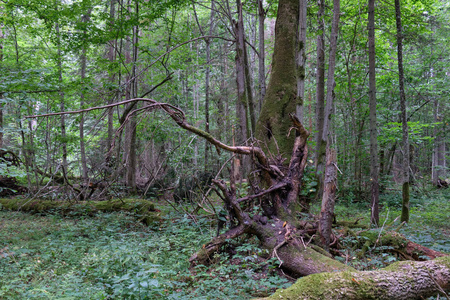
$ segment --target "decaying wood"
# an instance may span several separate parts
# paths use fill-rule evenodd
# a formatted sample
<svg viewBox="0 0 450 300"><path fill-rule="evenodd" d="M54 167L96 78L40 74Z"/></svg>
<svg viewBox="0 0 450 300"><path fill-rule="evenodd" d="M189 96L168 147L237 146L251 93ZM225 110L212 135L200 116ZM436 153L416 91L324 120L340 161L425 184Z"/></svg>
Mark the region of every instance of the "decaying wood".
<svg viewBox="0 0 450 300"><path fill-rule="evenodd" d="M291 299L314 300L364 300L368 299L387 300L404 300L425 299L431 296L440 295L447 298L450 291L450 258L448 256L434 260L421 262L416 262L408 261L395 263L383 269L374 271L364 271L356 272L352 271L315 274L301 278L293 285L289 288L284 290L279 290L274 294L266 299Z"/></svg>

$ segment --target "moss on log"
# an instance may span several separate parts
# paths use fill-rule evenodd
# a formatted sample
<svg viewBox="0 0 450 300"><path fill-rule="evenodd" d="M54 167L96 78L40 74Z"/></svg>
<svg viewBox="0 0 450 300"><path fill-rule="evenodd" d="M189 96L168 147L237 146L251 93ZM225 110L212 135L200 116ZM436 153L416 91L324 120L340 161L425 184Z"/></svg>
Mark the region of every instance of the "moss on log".
<svg viewBox="0 0 450 300"><path fill-rule="evenodd" d="M119 199L107 201L81 201L77 202L55 201L32 199L15 198L13 199L0 199L0 209L29 212L34 213L59 212L65 215L69 214L74 215L80 214L87 215L92 215L97 212L104 212L125 211L133 213L141 221L147 225L160 221L160 211L156 209L154 203L143 199Z"/></svg>
<svg viewBox="0 0 450 300"><path fill-rule="evenodd" d="M363 300L370 299L383 300L424 299L431 296L439 294L444 295L450 291L450 257L447 256L429 261L419 262L407 261L395 263L381 270L353 272L352 271L314 274L301 278L293 285L287 289L281 289L271 296L263 299L291 299L314 300L340 299L351 300Z"/></svg>

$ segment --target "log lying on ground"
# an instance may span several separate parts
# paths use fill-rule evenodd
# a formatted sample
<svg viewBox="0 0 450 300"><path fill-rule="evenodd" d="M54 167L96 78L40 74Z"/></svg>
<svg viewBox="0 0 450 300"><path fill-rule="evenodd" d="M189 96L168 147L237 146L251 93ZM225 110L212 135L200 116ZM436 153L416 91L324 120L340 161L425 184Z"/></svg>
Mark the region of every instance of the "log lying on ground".
<svg viewBox="0 0 450 300"><path fill-rule="evenodd" d="M362 232L359 235L362 241L360 245L362 250L358 254L359 257L364 257L366 252L371 248L374 248L378 246L383 246L387 247L386 251L391 252L397 255L402 259L407 260L421 261L446 256L446 254L433 250L408 240L405 236L395 231L388 231L380 233L380 232L373 230Z"/></svg>
<svg viewBox="0 0 450 300"><path fill-rule="evenodd" d="M54 201L34 199L14 198L16 199L0 199L0 210L4 209L34 213L59 212L65 215L78 215L76 214L92 215L99 212L127 211L135 214L138 219L147 225L160 221L160 211L155 208L154 203L143 199L119 199L107 201L82 201L76 202L58 201Z"/></svg>
<svg viewBox="0 0 450 300"><path fill-rule="evenodd" d="M356 300L374 299L381 300L400 300L423 299L438 294L447 296L450 291L450 257L446 256L429 261L419 262L406 261L395 263L383 269L374 271L320 273L307 276L300 279L288 289L279 290L274 294L266 299L287 299L320 300L335 299Z"/></svg>
<svg viewBox="0 0 450 300"><path fill-rule="evenodd" d="M315 229L301 228L295 228L290 224L279 219L261 223L257 217L251 218L243 214L245 219L243 220L242 224L216 237L212 241L205 245L190 258L191 268L199 264L208 265L211 261L213 254L220 251L221 247L226 244L228 240L233 239L243 234L252 234L258 237L263 248L268 249L272 256L278 258L280 267L296 278L316 273L354 270L353 268L333 259L322 250L320 253L320 247L315 247L318 251L307 245L308 241L303 239L303 236L306 232ZM312 224L305 222L306 228Z"/></svg>

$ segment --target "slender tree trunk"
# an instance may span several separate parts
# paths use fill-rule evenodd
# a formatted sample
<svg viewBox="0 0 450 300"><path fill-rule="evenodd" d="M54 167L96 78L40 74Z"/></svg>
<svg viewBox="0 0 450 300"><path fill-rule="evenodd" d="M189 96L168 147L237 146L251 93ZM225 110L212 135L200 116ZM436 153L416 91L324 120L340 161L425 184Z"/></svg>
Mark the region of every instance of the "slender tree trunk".
<svg viewBox="0 0 450 300"><path fill-rule="evenodd" d="M210 79L211 57L211 51L210 47L211 45L211 41L210 37L205 39L206 45L206 60L205 83L205 131L209 133L210 131L210 115L209 108L211 91L210 90ZM215 0L211 0L211 9L209 27L209 36L213 36L212 35L214 31ZM208 167L209 163L209 157L210 147L209 143L205 143L205 162L204 166L205 172Z"/></svg>
<svg viewBox="0 0 450 300"><path fill-rule="evenodd" d="M318 168L316 171L321 179L319 182L320 186L319 191L319 197L322 197L323 185L323 170L324 168L323 163L325 156L327 147L330 147L329 142L329 136L330 130L329 130L333 109L335 80L334 78L336 59L337 43L339 24L340 4L340 0L333 0L333 16L331 33L329 58L327 80L327 85L326 104L324 114L324 118L322 135L319 141L317 156Z"/></svg>
<svg viewBox="0 0 450 300"><path fill-rule="evenodd" d="M336 165L337 157L336 150L331 148L327 148L327 161L324 179L324 190L322 200L322 204L319 222L319 229L321 241L323 248L327 251L329 251L330 241L331 243L332 226L334 211L335 201L336 197L337 175Z"/></svg>
<svg viewBox="0 0 450 300"><path fill-rule="evenodd" d="M108 58L110 65L109 76L109 80L112 87L115 82L115 71L113 65L113 61L114 63L116 57L115 52L117 46L117 42L114 38L114 40L109 41L108 52ZM107 140L106 144L107 150L110 150L113 140L114 131L113 122L114 118L113 113L113 108L108 109L107 128L108 128L107 135ZM114 25L116 0L110 0L110 25L112 31ZM114 90L113 94L109 96L108 104L112 104L117 96L116 90Z"/></svg>
<svg viewBox="0 0 450 300"><path fill-rule="evenodd" d="M259 75L259 92L258 113L260 112L266 92L265 69L265 28L264 24L266 16L266 12L263 6L263 0L259 0L258 3L259 37L259 69L258 67Z"/></svg>
<svg viewBox="0 0 450 300"><path fill-rule="evenodd" d="M324 164L323 160L324 156L321 153L325 154L325 149L321 143L323 132L325 101L325 69L324 32L325 28L324 19L324 14L325 0L318 0L319 9L317 14L318 18L318 31L319 33L317 37L317 49L316 94L316 132L315 166L319 189L321 189L322 183L322 178L324 170ZM320 191L318 195L320 197L321 193Z"/></svg>
<svg viewBox="0 0 450 300"><path fill-rule="evenodd" d="M397 50L398 61L399 83L400 104L401 110L402 131L403 135L402 141L403 161L403 167L402 165L403 173L402 198L402 207L401 222L409 222L409 202L410 198L409 193L410 178L409 173L410 166L409 147L409 138L406 111L406 99L404 87L403 55L403 32L401 18L400 0L395 0L396 21L397 35Z"/></svg>
<svg viewBox="0 0 450 300"><path fill-rule="evenodd" d="M439 179L446 179L446 156L445 158L446 148L445 139L443 139L441 130L437 124L434 130L434 144L432 158L432 181L435 186L439 186ZM434 122L437 123L442 122L442 118L439 107L439 102L438 98L435 98L434 103Z"/></svg>
<svg viewBox="0 0 450 300"><path fill-rule="evenodd" d="M239 128L237 132L236 140L237 144L244 144L247 140L249 136L248 119L248 105L245 82L245 65L244 56L245 48L244 44L245 42L243 22L242 9L242 5L240 0L236 0L238 12L238 22L234 21L234 26L236 41L236 74L237 94L238 94L236 106L237 106L236 112L239 123Z"/></svg>
<svg viewBox="0 0 450 300"><path fill-rule="evenodd" d="M132 115L129 125L130 134L129 136L128 155L129 153L127 168L127 184L131 191L131 193L136 193L136 187L137 155L136 150L137 146L136 141L136 130L137 124L136 117ZM132 79L130 83L131 87L131 97L137 98L137 82L136 75L138 54L138 50L137 46L138 42L138 38L139 28L137 24L133 28L132 55L132 74L131 72ZM136 16L139 16L139 2L135 2L135 12Z"/></svg>
<svg viewBox="0 0 450 300"><path fill-rule="evenodd" d="M305 88L305 80L306 54L306 42L307 20L307 8L308 0L299 0L300 4L299 11L299 17L298 40L298 50L297 65L298 69L297 88L297 93L298 103L296 109L296 114L298 119L303 123L303 111Z"/></svg>
<svg viewBox="0 0 450 300"><path fill-rule="evenodd" d="M334 93L335 81L334 77L335 71L336 59L337 43L339 26L340 10L340 0L333 0L333 13L332 28L330 40L330 48L328 68L327 81L327 88L326 101L324 123L321 143L327 145L328 143L329 130L333 108Z"/></svg>
<svg viewBox="0 0 450 300"><path fill-rule="evenodd" d="M242 4L240 0L236 0L236 3L238 11L238 20L233 22L234 30L236 41L236 55L235 59L236 63L236 84L237 90L236 113L236 117L238 121L238 126L236 131L234 131L235 135L235 143L238 145L242 145L246 144L248 139L251 135L251 130L249 124L248 94L246 89L245 50L246 52L245 43L245 36L242 9ZM240 172L236 166L235 171L236 176L235 180L240 181L247 173L249 166L249 162L248 157L238 156L234 159L235 165L240 165Z"/></svg>
<svg viewBox="0 0 450 300"><path fill-rule="evenodd" d="M62 67L62 60L61 39L60 32L59 23L55 23L55 28L57 36L57 49L58 55L57 59L58 71L58 78L60 93L59 91L60 99L60 111L65 111L65 95L62 90L63 86ZM67 178L68 167L67 156L68 156L67 151L66 133L65 116L61 114L60 124L61 128L62 144L62 169L64 180ZM57 4L55 1L55 7L58 12Z"/></svg>
<svg viewBox="0 0 450 300"><path fill-rule="evenodd" d="M244 53L243 51L244 59L244 69L245 79L246 93L246 97L248 105L248 112L250 124L250 127L249 136L254 136L254 134L256 126L256 120L255 105L253 95L252 85L252 81L250 69L250 65L248 60L248 56L247 49L245 42L244 43Z"/></svg>
<svg viewBox="0 0 450 300"><path fill-rule="evenodd" d="M80 105L80 109L84 109L85 99L85 93L86 87L85 83L86 71L86 35L87 33L85 29L83 32L84 37L83 42L82 51L80 59L81 63L81 84ZM85 114L81 113L80 126L79 124L80 138L80 152L82 167L82 173L83 181L86 182L88 181L88 171L86 157L84 135L84 115ZM87 13L82 18L82 22L89 22L91 10L90 8Z"/></svg>
<svg viewBox="0 0 450 300"><path fill-rule="evenodd" d="M376 78L375 69L376 65L375 46L375 24L374 20L375 0L368 0L368 26L369 58L369 88L370 132L370 157L371 191L371 223L377 225L379 224L379 188L378 177L379 173L378 168L378 154L377 131L376 86Z"/></svg>

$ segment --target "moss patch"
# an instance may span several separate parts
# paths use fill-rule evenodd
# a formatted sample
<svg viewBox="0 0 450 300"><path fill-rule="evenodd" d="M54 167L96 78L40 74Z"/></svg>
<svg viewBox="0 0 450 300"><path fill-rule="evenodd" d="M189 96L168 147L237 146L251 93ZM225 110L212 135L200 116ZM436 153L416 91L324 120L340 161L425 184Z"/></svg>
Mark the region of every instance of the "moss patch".
<svg viewBox="0 0 450 300"><path fill-rule="evenodd" d="M16 199L0 199L0 209L4 209L34 213L59 212L65 215L69 214L74 215L91 215L100 212L127 211L132 213L141 221L147 225L160 221L160 211L156 209L154 203L143 199L118 199L107 201L82 201L73 203L64 201L51 201L47 200L15 198Z"/></svg>

